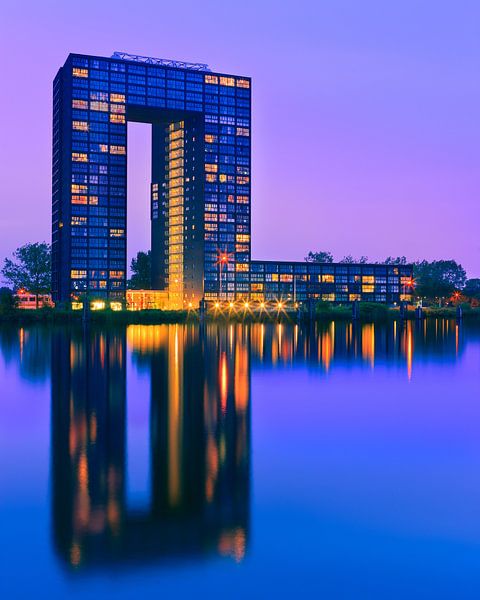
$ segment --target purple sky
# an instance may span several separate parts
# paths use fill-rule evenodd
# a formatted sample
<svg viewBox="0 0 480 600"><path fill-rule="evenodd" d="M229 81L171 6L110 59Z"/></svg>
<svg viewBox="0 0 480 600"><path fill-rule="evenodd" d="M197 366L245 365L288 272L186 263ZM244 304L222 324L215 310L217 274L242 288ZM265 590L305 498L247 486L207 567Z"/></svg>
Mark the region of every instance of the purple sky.
<svg viewBox="0 0 480 600"><path fill-rule="evenodd" d="M0 47L2 63L0 170L0 258L27 241L50 239L51 147L51 81L70 51L110 56L113 50L209 63L213 70L249 75L253 77L253 127L252 258L301 260L309 249L330 249L338 260L345 254L367 255L373 260L404 253L409 259L455 258L463 264L471 277L480 275L479 205L480 173L480 5L477 0L463 0L459 3L407 0L392 2L369 0L253 1L131 2L93 1L71 2L44 0L40 2L3 0L0 7ZM149 246L148 209L148 132L146 126L129 125L129 253Z"/></svg>

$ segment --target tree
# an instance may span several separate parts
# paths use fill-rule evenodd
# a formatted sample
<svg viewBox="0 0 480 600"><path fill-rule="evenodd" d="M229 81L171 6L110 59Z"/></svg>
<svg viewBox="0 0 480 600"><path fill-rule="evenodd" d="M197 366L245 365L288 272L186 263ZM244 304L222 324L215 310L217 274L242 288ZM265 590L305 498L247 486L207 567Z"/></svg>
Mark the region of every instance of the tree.
<svg viewBox="0 0 480 600"><path fill-rule="evenodd" d="M51 250L49 245L44 242L39 243L31 243L17 248L13 254L14 260L5 258L3 267L1 273L6 280L11 283L15 291L24 289L35 295L36 299L36 306L38 309L38 298L39 294L45 294L50 292L51 280Z"/></svg>
<svg viewBox="0 0 480 600"><path fill-rule="evenodd" d="M16 304L15 296L10 288L4 287L0 287L0 315L11 312L15 308Z"/></svg>
<svg viewBox="0 0 480 600"><path fill-rule="evenodd" d="M322 263L333 263L333 256L331 252L325 251L321 251L315 252L309 251L308 255L305 257L305 261L309 262Z"/></svg>
<svg viewBox="0 0 480 600"><path fill-rule="evenodd" d="M476 278L466 280L465 286L462 292L465 297L471 298L480 299L480 279Z"/></svg>
<svg viewBox="0 0 480 600"><path fill-rule="evenodd" d="M151 252L149 251L146 253L141 251L137 253L136 258L132 258L131 265L132 276L129 282L129 287L132 289L151 289Z"/></svg>
<svg viewBox="0 0 480 600"><path fill-rule="evenodd" d="M405 265L407 264L407 260L405 256L401 256L393 257L390 256L385 259L384 264L389 265Z"/></svg>
<svg viewBox="0 0 480 600"><path fill-rule="evenodd" d="M440 260L429 262L424 260L414 264L414 276L417 295L429 298L439 298L450 297L456 290L460 290L464 287L466 279L466 273L462 266L453 260Z"/></svg>
<svg viewBox="0 0 480 600"><path fill-rule="evenodd" d="M366 256L362 256L358 259L354 258L351 254L344 256L340 261L340 263L347 264L364 264L368 263L368 257Z"/></svg>

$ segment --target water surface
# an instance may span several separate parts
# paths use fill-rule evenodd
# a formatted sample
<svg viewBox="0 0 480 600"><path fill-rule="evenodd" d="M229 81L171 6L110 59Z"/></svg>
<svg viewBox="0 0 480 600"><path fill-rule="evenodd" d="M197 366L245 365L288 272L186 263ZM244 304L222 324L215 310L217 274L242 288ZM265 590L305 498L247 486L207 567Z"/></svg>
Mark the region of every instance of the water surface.
<svg viewBox="0 0 480 600"><path fill-rule="evenodd" d="M480 594L480 329L472 324L440 321L386 325L334 323L309 327L269 324L131 326L113 329L70 327L1 327L0 334L0 471L1 591L4 598L95 598L174 597L288 597L475 598Z"/></svg>

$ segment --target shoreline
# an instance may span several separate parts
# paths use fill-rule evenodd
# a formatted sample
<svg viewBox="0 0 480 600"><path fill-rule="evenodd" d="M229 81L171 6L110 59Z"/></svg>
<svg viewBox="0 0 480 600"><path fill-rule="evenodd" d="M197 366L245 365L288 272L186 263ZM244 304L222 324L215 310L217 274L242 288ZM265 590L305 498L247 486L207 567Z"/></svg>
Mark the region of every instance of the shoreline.
<svg viewBox="0 0 480 600"><path fill-rule="evenodd" d="M414 310L408 310L402 317L398 308L391 308L380 305L374 307L370 306L360 306L360 313L357 319L352 319L352 311L350 307L333 307L317 311L312 320L306 312L300 315L294 311L283 311L279 313L262 314L240 311L233 313L220 313L208 312L205 316L204 322L215 323L227 322L232 323L301 323L331 321L346 321L375 322L434 319L457 319L457 311L455 307L435 308L423 308L423 318L417 319ZM198 311L169 311L155 310L133 311L119 311L103 310L90 312L87 322L111 324L143 324L147 325L166 324L200 323L201 320ZM63 311L55 309L42 308L29 310L21 309L14 309L0 315L0 324L7 323L29 324L34 323L66 324L83 322L83 311ZM480 308L463 310L463 320L480 320Z"/></svg>

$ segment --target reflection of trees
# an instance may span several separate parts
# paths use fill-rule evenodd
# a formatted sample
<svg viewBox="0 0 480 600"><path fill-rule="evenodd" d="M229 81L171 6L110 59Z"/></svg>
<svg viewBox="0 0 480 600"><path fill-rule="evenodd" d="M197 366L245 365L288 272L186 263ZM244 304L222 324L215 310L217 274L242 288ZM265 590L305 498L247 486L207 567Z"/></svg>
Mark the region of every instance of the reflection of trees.
<svg viewBox="0 0 480 600"><path fill-rule="evenodd" d="M196 556L212 553L230 555L239 560L244 556L248 534L249 510L249 344L245 331L233 329L221 335L215 330L170 325L147 327L136 335L92 330L83 337L65 333L54 336L52 358L53 377L52 394L53 521L55 542L60 553L72 566L129 559L147 560L163 556ZM131 351L149 359L152 383L150 421L151 499L149 507L143 511L129 512L126 502L125 476L126 460L126 373L125 364L126 338Z"/></svg>
<svg viewBox="0 0 480 600"><path fill-rule="evenodd" d="M28 327L8 325L0 326L0 348L5 362L18 364L20 373L23 378L35 382L41 382L46 380L50 372L50 340L51 338L50 329L45 326L39 325L28 326Z"/></svg>

